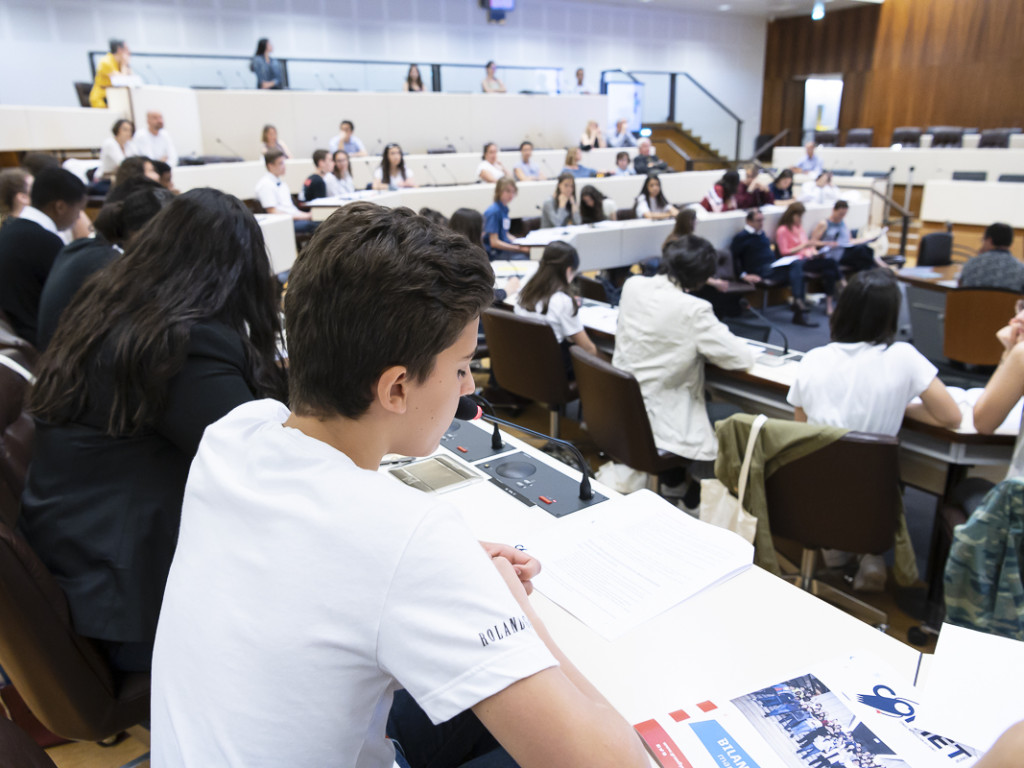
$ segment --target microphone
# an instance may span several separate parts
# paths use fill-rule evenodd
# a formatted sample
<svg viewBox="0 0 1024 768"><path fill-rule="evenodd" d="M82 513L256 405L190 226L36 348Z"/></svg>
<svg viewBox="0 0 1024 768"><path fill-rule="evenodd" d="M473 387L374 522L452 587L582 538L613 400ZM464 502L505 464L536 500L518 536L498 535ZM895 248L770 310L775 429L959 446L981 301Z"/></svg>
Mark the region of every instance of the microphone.
<svg viewBox="0 0 1024 768"><path fill-rule="evenodd" d="M460 136L459 138L460 142L466 142L466 140L464 136ZM473 151L471 146L467 141L466 146L470 148L466 151Z"/></svg>
<svg viewBox="0 0 1024 768"><path fill-rule="evenodd" d="M327 90L324 85L322 80L320 77L319 73L314 73L315 78L321 90Z"/></svg>
<svg viewBox="0 0 1024 768"><path fill-rule="evenodd" d="M783 355L789 354L789 347L788 338L779 326L768 319L761 313L753 308L747 299L741 298L739 302L741 308L752 313L780 335L783 339L784 343Z"/></svg>
<svg viewBox="0 0 1024 768"><path fill-rule="evenodd" d="M159 86L164 84L155 71L151 66L146 66L145 69L156 82Z"/></svg>
<svg viewBox="0 0 1024 768"><path fill-rule="evenodd" d="M497 423L494 423L494 428L492 433L491 446L492 450L501 450L504 446ZM485 398L480 394L475 393L471 397L486 407L489 414L492 416L496 415L493 405Z"/></svg>
<svg viewBox="0 0 1024 768"><path fill-rule="evenodd" d="M238 77L243 88L250 88L249 83L240 71L236 69L233 73Z"/></svg>
<svg viewBox="0 0 1024 768"><path fill-rule="evenodd" d="M593 496L589 475L589 468L581 452L570 442L554 438L488 414L484 414L482 408L470 396L461 396L454 418L468 421L482 419L495 425L502 425L548 441L556 443L568 449L575 457L582 475L580 485L579 496L580 500L591 500Z"/></svg>
<svg viewBox="0 0 1024 768"><path fill-rule="evenodd" d="M552 176L557 176L548 164L545 157L541 157L540 162L548 172Z"/></svg>
<svg viewBox="0 0 1024 768"><path fill-rule="evenodd" d="M229 86L228 80L221 70L217 69L216 73L221 79L225 88L228 88Z"/></svg>
<svg viewBox="0 0 1024 768"><path fill-rule="evenodd" d="M458 178L451 169L449 169L446 163L442 161L440 166L443 168L452 176L453 180L453 184L458 185L459 183Z"/></svg>
<svg viewBox="0 0 1024 768"><path fill-rule="evenodd" d="M341 88L340 82L337 80L333 73L328 73L328 77L329 77L331 81L333 81L337 88L340 90Z"/></svg>
<svg viewBox="0 0 1024 768"><path fill-rule="evenodd" d="M538 130L537 135L540 139L546 143L548 142L544 133ZM539 150L542 147L538 147Z"/></svg>
<svg viewBox="0 0 1024 768"><path fill-rule="evenodd" d="M226 148L230 152L232 156L237 157L241 159L241 155L238 153L219 137L215 137L215 142Z"/></svg>
<svg viewBox="0 0 1024 768"><path fill-rule="evenodd" d="M436 178L432 172L429 162L425 162L423 166L424 169L430 177L433 184L433 186L440 186Z"/></svg>

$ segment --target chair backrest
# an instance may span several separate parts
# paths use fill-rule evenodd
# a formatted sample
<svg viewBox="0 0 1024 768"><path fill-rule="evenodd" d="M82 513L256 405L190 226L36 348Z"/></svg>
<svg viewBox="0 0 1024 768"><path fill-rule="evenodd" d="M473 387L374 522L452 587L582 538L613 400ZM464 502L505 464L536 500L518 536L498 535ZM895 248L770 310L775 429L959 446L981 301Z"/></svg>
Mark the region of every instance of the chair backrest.
<svg viewBox="0 0 1024 768"><path fill-rule="evenodd" d="M663 457L659 462L659 454L655 444L650 423L639 384L632 375L615 367L609 363L575 346L570 350L588 433L600 449L617 461L637 470L653 474L665 469Z"/></svg>
<svg viewBox="0 0 1024 768"><path fill-rule="evenodd" d="M90 99L90 94L93 83L77 81L73 83L80 106L87 108L91 106Z"/></svg>
<svg viewBox="0 0 1024 768"><path fill-rule="evenodd" d="M903 146L920 147L921 129L917 127L912 127L904 126L893 129L891 144L900 144Z"/></svg>
<svg viewBox="0 0 1024 768"><path fill-rule="evenodd" d="M839 130L815 130L814 137L815 144L822 146L834 146L838 144L839 140Z"/></svg>
<svg viewBox="0 0 1024 768"><path fill-rule="evenodd" d="M952 251L953 239L951 234L944 232L933 232L921 238L918 245L917 266L944 266L952 263Z"/></svg>
<svg viewBox="0 0 1024 768"><path fill-rule="evenodd" d="M962 147L962 142L965 128L953 126L930 126L926 131L932 135L932 147Z"/></svg>
<svg viewBox="0 0 1024 768"><path fill-rule="evenodd" d="M1024 174L1000 174L997 180L1000 182L1024 183Z"/></svg>
<svg viewBox="0 0 1024 768"><path fill-rule="evenodd" d="M501 387L517 395L554 406L567 404L572 398L565 357L551 327L546 322L530 317L520 316L506 310L487 308L482 317L487 343L491 353L491 364L494 375Z"/></svg>
<svg viewBox="0 0 1024 768"><path fill-rule="evenodd" d="M584 298L607 303L609 300L605 286L600 280L582 275L577 275L574 281L580 296Z"/></svg>
<svg viewBox="0 0 1024 768"><path fill-rule="evenodd" d="M952 176L952 180L965 181L978 181L983 182L987 180L987 172L983 171L953 171Z"/></svg>
<svg viewBox="0 0 1024 768"><path fill-rule="evenodd" d="M867 171L863 171L861 175L865 177L876 178L884 178L890 176L890 171L865 170Z"/></svg>
<svg viewBox="0 0 1024 768"><path fill-rule="evenodd" d="M851 177L855 175L856 171L853 169L834 169L830 172L832 172L833 176L844 177Z"/></svg>
<svg viewBox="0 0 1024 768"><path fill-rule="evenodd" d="M837 441L777 469L766 479L765 487L771 534L794 540L806 548L832 548L857 553L880 553L892 546L898 519L898 440L891 436L850 432ZM764 429L771 430L773 420L769 420Z"/></svg>
<svg viewBox="0 0 1024 768"><path fill-rule="evenodd" d="M32 453L34 438L34 422L24 408L29 381L24 374L31 375L33 365L19 349L0 349L0 424L0 521L12 526L16 523L20 508L20 500Z"/></svg>
<svg viewBox="0 0 1024 768"><path fill-rule="evenodd" d="M872 147L874 130L873 128L855 128L847 130L846 142L845 146L850 147Z"/></svg>
<svg viewBox="0 0 1024 768"><path fill-rule="evenodd" d="M961 288L946 292L945 326L943 348L943 354L951 360L974 365L998 365L1004 348L995 335L1015 313L1015 305L1021 295L1009 291L981 288Z"/></svg>
<svg viewBox="0 0 1024 768"><path fill-rule="evenodd" d="M1011 130L1006 128L998 128L994 129L985 129L981 131L979 143L979 148L1008 148Z"/></svg>

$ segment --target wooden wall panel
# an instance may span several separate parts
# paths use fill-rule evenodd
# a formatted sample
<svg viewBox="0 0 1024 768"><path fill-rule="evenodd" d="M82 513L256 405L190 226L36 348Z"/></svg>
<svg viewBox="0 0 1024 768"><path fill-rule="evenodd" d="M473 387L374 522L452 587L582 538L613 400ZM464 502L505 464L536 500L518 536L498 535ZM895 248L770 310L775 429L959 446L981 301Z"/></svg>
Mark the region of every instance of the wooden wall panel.
<svg viewBox="0 0 1024 768"><path fill-rule="evenodd" d="M1024 126L1024 99L1020 95L1020 78L1024 71L1024 3L1019 0L887 0L881 5L828 13L821 23L805 17L781 19L768 23L762 127L765 134L789 128L791 144L801 133L802 103L793 105L798 90L791 85L809 75L840 73L844 75L844 92L839 128L874 127L876 145L887 145L894 127L947 124L981 128Z"/></svg>

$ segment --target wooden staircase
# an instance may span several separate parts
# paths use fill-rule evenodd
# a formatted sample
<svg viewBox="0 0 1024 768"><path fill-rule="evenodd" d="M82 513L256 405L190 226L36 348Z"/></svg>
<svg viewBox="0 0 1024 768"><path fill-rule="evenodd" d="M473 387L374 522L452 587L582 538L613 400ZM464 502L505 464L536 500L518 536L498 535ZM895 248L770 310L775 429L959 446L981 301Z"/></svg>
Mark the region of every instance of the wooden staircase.
<svg viewBox="0 0 1024 768"><path fill-rule="evenodd" d="M711 146L705 143L701 137L693 135L679 123L648 123L643 126L651 129L651 139L655 147L656 154L675 170L681 171L686 170L686 162L665 141L670 140L691 158L694 170L707 170L728 168L732 162Z"/></svg>

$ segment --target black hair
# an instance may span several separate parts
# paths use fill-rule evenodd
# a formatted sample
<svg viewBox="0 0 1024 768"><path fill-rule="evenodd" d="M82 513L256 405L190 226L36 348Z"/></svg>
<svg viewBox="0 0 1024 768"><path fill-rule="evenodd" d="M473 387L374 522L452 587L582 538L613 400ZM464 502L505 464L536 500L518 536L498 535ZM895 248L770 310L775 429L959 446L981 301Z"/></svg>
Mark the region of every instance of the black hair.
<svg viewBox="0 0 1024 768"><path fill-rule="evenodd" d="M492 146L498 146L493 142L487 142L483 145L482 156L481 154L482 159L485 159L488 148Z"/></svg>
<svg viewBox="0 0 1024 768"><path fill-rule="evenodd" d="M450 224L448 218L438 211L428 207L423 207L418 211L418 215L428 219L433 223L438 225L447 227Z"/></svg>
<svg viewBox="0 0 1024 768"><path fill-rule="evenodd" d="M718 183L723 188L722 197L723 201L735 196L738 190L740 181L739 173L734 170L729 170L723 174Z"/></svg>
<svg viewBox="0 0 1024 768"><path fill-rule="evenodd" d="M872 344L892 344L897 332L900 303L900 294L894 274L887 269L873 269L856 273L849 281L845 289L841 292L830 323L832 341L847 343L866 342Z"/></svg>
<svg viewBox="0 0 1024 768"><path fill-rule="evenodd" d="M151 160L155 172L161 177L165 174L172 172L172 167L166 162L159 160Z"/></svg>
<svg viewBox="0 0 1024 768"><path fill-rule="evenodd" d="M616 154L616 165L618 161L624 158L629 161L629 153L625 151L621 151Z"/></svg>
<svg viewBox="0 0 1024 768"><path fill-rule="evenodd" d="M406 82L411 91L414 84L418 84L422 90L424 86L421 74L417 65L415 64L410 64L409 71L408 69ZM413 70L414 66L416 70L416 76L414 80L413 76Z"/></svg>
<svg viewBox="0 0 1024 768"><path fill-rule="evenodd" d="M265 166L268 168L279 159L285 156L283 152L276 150L272 150L265 153L264 156Z"/></svg>
<svg viewBox="0 0 1024 768"><path fill-rule="evenodd" d="M49 168L43 170L39 175L35 176L30 196L32 206L37 209L42 210L53 202L62 201L71 204L80 203L86 196L87 191L84 184L78 176L62 168Z"/></svg>
<svg viewBox="0 0 1024 768"><path fill-rule="evenodd" d="M126 123L131 124L133 129L133 134L135 127L133 121L125 118L120 118L116 120L112 127L112 134L116 137L122 125Z"/></svg>
<svg viewBox="0 0 1024 768"><path fill-rule="evenodd" d="M745 216L745 222L750 224L753 220L761 211L760 209L755 207L747 210Z"/></svg>
<svg viewBox="0 0 1024 768"><path fill-rule="evenodd" d="M521 290L518 301L519 305L530 311L537 311L541 314L547 314L551 297L555 294L561 292L571 295L571 288L566 276L567 269L578 270L580 263L578 252L574 247L563 241L555 240L545 247L538 269ZM577 314L578 308L573 301L573 314Z"/></svg>
<svg viewBox="0 0 1024 768"><path fill-rule="evenodd" d="M576 192L575 177L570 173L561 173L557 178L555 188L552 197L557 202L560 192L560 188L561 184L564 180L568 180L572 182L572 194L567 202L566 209L570 213L570 217L576 203Z"/></svg>
<svg viewBox="0 0 1024 768"><path fill-rule="evenodd" d="M462 235L474 245L481 246L483 233L483 218L480 212L474 209L466 208L460 208L455 211L449 221L449 226L453 231Z"/></svg>
<svg viewBox="0 0 1024 768"><path fill-rule="evenodd" d="M525 141L522 141L519 147L520 151L526 146L534 147L532 146L534 146L532 142L528 140L523 140Z"/></svg>
<svg viewBox="0 0 1024 768"><path fill-rule="evenodd" d="M312 158L313 166L317 166L319 163L330 155L329 151L324 149L318 149L313 152Z"/></svg>
<svg viewBox="0 0 1024 768"><path fill-rule="evenodd" d="M467 242L463 237L404 208L390 209L367 202L355 202L337 211L322 223L292 270L284 303L289 347L290 407L299 416L359 418L369 409L378 379L389 366L405 366L411 379L422 383L432 372L437 355L450 347L464 330L493 300L493 271L482 249Z"/></svg>
<svg viewBox="0 0 1024 768"><path fill-rule="evenodd" d="M131 178L145 176L145 167L147 163L152 166L152 162L149 158L142 156L132 156L122 161L118 168L111 188L115 188Z"/></svg>
<svg viewBox="0 0 1024 768"><path fill-rule="evenodd" d="M265 56L267 47L269 42L269 38L260 38L257 43L256 50L254 56L256 57Z"/></svg>
<svg viewBox="0 0 1024 768"><path fill-rule="evenodd" d="M389 150L393 147L397 147L401 153L401 157L397 169L398 173L404 181L407 179L404 158L404 153L401 152L401 146L397 143L389 143L383 148L381 166L382 182L390 185L391 175L390 163L388 159Z"/></svg>
<svg viewBox="0 0 1024 768"><path fill-rule="evenodd" d="M786 179L792 180L794 176L792 170L787 168L782 170L773 180L772 184L777 186L780 181Z"/></svg>
<svg viewBox="0 0 1024 768"><path fill-rule="evenodd" d="M606 196L592 185L585 185L580 192L580 200L579 207L581 219L581 223L595 223L606 219L603 203ZM584 199L590 197L593 201L593 205L587 204Z"/></svg>
<svg viewBox="0 0 1024 768"><path fill-rule="evenodd" d="M109 52L112 54L116 54L125 44L124 40L120 39L112 38L109 41Z"/></svg>
<svg viewBox="0 0 1024 768"><path fill-rule="evenodd" d="M667 237L662 246L662 251L671 243L679 239L693 234L697 218L697 211L691 208L684 208L677 213L673 230Z"/></svg>
<svg viewBox="0 0 1024 768"><path fill-rule="evenodd" d="M28 180L30 175L28 171L20 168L8 168L0 171L0 214L10 214L13 210L15 197L19 194L28 192Z"/></svg>
<svg viewBox="0 0 1024 768"><path fill-rule="evenodd" d="M340 126L348 126L350 131L354 133L354 123L346 118L345 120L341 121Z"/></svg>
<svg viewBox="0 0 1024 768"><path fill-rule="evenodd" d="M841 210L849 208L849 204L844 200L837 200L833 206L833 210Z"/></svg>
<svg viewBox="0 0 1024 768"><path fill-rule="evenodd" d="M667 208L669 204L664 194L659 177L657 173L650 173L645 177L639 197L641 196L645 198L652 211L655 207L654 202L661 208ZM657 196L652 200L648 190L649 185L652 180L658 181L659 185L659 191Z"/></svg>
<svg viewBox="0 0 1024 768"><path fill-rule="evenodd" d="M1004 223L993 223L986 228L983 237L990 240L993 246L998 248L1007 249L1012 245L1013 239L1013 231L1012 227Z"/></svg>
<svg viewBox="0 0 1024 768"><path fill-rule="evenodd" d="M667 244L663 251L659 272L667 274L670 280L683 290L690 291L699 289L714 275L717 267L717 253L713 245L707 240L691 234L679 238Z"/></svg>
<svg viewBox="0 0 1024 768"><path fill-rule="evenodd" d="M108 197L94 222L95 230L108 242L115 245L122 246L164 207L174 200L174 194L148 178L142 177L129 180L117 188L122 194L120 198L113 201Z"/></svg>
<svg viewBox="0 0 1024 768"><path fill-rule="evenodd" d="M86 282L64 312L56 332L40 362L30 404L33 413L51 423L71 422L101 397L90 389L96 378L87 374L102 359L110 359L112 380L101 382L104 389L113 386L105 430L112 436L136 435L155 423L165 408L169 380L183 368L192 327L201 321L217 321L234 330L245 353L247 382L256 396L284 396L283 377L277 362L277 347L281 340L276 288L261 229L244 204L233 196L203 187L186 192L169 203L132 240L125 253Z"/></svg>

